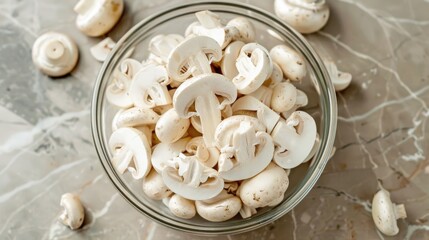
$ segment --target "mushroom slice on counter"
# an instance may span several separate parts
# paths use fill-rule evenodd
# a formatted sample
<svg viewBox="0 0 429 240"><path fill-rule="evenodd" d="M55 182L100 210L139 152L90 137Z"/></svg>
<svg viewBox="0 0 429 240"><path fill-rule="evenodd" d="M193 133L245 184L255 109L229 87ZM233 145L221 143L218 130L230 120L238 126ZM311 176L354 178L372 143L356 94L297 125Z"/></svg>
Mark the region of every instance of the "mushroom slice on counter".
<svg viewBox="0 0 429 240"><path fill-rule="evenodd" d="M63 211L59 217L58 220L63 224L69 227L70 229L75 230L81 227L82 224L84 220L84 208L78 196L75 195L70 193L66 193L61 196L60 206L63 207Z"/></svg>
<svg viewBox="0 0 429 240"><path fill-rule="evenodd" d="M328 72L335 89L336 92L341 91L347 88L350 84L352 80L352 76L350 73L344 72L339 71L335 63L331 61L324 61L324 63Z"/></svg>
<svg viewBox="0 0 429 240"><path fill-rule="evenodd" d="M111 51L116 44L110 37L108 37L106 38L94 46L90 48L90 51L93 57L97 60L101 62L104 62Z"/></svg>

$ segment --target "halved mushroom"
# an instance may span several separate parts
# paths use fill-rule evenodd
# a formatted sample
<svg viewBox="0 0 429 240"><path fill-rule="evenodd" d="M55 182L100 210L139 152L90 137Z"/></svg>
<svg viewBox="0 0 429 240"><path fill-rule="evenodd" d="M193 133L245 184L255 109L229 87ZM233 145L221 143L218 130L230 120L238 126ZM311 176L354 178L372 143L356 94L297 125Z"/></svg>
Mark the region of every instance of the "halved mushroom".
<svg viewBox="0 0 429 240"><path fill-rule="evenodd" d="M293 81L299 81L303 80L306 75L306 63L303 57L297 52L293 49L285 45L277 45L270 50L270 56L273 62L279 65L285 77L286 78Z"/></svg>
<svg viewBox="0 0 429 240"><path fill-rule="evenodd" d="M229 26L234 27L238 30L236 34L233 37L234 40L242 41L246 43L253 42L255 39L255 31L253 25L247 18L243 17L236 17L232 19L227 23L227 27Z"/></svg>
<svg viewBox="0 0 429 240"><path fill-rule="evenodd" d="M81 202L79 197L75 195L70 193L66 193L61 196L60 206L63 207L63 211L59 217L58 220L63 224L69 227L73 230L80 228L84 220L84 208Z"/></svg>
<svg viewBox="0 0 429 240"><path fill-rule="evenodd" d="M244 205L252 208L256 208L268 206L273 206L276 202L278 205L280 197L282 200L289 185L288 173L283 169L274 163L270 163L262 172L250 179L243 181L240 186L237 193L241 199Z"/></svg>
<svg viewBox="0 0 429 240"><path fill-rule="evenodd" d="M173 80L182 81L182 82L192 75L195 76L206 73L211 73L212 70L210 65L212 61L220 61L222 57L222 52L220 47L216 41L211 38L204 36L195 36L187 39L180 43L170 54L168 58L167 68L168 74Z"/></svg>
<svg viewBox="0 0 429 240"><path fill-rule="evenodd" d="M129 92L135 106L146 108L152 108L155 106L163 105L167 105L171 103L171 98L168 92L167 86L170 82L166 69L162 66L149 65L143 68L139 71L135 75L131 84Z"/></svg>
<svg viewBox="0 0 429 240"><path fill-rule="evenodd" d="M104 62L106 59L108 55L116 44L110 37L108 37L106 38L97 44L90 48L90 51L93 57L97 60L101 62Z"/></svg>
<svg viewBox="0 0 429 240"><path fill-rule="evenodd" d="M223 75L232 80L233 78L239 74L239 73L235 64L237 59L240 54L241 47L242 48L245 44L246 43L239 41L235 41L231 43L225 48L225 49L223 57L221 63L221 70Z"/></svg>
<svg viewBox="0 0 429 240"><path fill-rule="evenodd" d="M161 117L151 109L148 109L136 107L131 107L133 108L119 110L112 121L112 130L115 131L119 128L126 127L133 127L151 125L155 125Z"/></svg>
<svg viewBox="0 0 429 240"><path fill-rule="evenodd" d="M217 147L221 150L218 165L220 175L224 180L231 181L237 181L253 177L264 169L271 161L273 157L274 147L273 141L270 135L265 132L265 127L256 118L240 115L242 116L233 116L222 121L218 126L216 130L215 137Z"/></svg>
<svg viewBox="0 0 429 240"><path fill-rule="evenodd" d="M177 141L185 135L190 125L190 120L188 119L180 118L174 108L171 108L160 117L158 122L156 123L155 132L158 138L161 142L170 143Z"/></svg>
<svg viewBox="0 0 429 240"><path fill-rule="evenodd" d="M141 63L133 59L127 58L122 61L119 66L119 69L114 71L113 76L113 82L107 87L106 92L106 97L109 102L119 107L124 108L128 108L133 106L133 102L130 96L129 91L130 86L132 80L134 76L142 67Z"/></svg>
<svg viewBox="0 0 429 240"><path fill-rule="evenodd" d="M166 35L157 35L150 40L149 45L149 51L156 56L160 58L163 64L167 64L169 55L170 55L171 51L175 48L183 41L184 41L184 37L180 35L176 34L170 34Z"/></svg>
<svg viewBox="0 0 429 240"><path fill-rule="evenodd" d="M311 33L315 32L319 30L327 23L330 13L329 8L327 5L325 0L274 0L274 9L277 16L295 29L301 33Z"/></svg>
<svg viewBox="0 0 429 240"><path fill-rule="evenodd" d="M239 198L232 194L228 194L224 189L218 195L210 199L195 202L197 213L203 218L209 221L215 222L219 222L228 220L234 217L240 211L242 204L240 198Z"/></svg>
<svg viewBox="0 0 429 240"><path fill-rule="evenodd" d="M219 194L222 190L224 185L223 179L218 176L218 172L211 168L205 166L194 156L186 156L182 154L174 159L174 164L170 164L162 170L162 177L166 186L174 192L185 198L192 200L204 200L212 198Z"/></svg>
<svg viewBox="0 0 429 240"><path fill-rule="evenodd" d="M138 179L142 178L148 174L151 168L151 162L150 164L151 154L151 149L147 139L145 135L141 132L135 129L126 127L125 128L121 128L113 132L109 140L109 146L113 156L111 160L113 165L117 170L121 174L128 170L132 174L133 178Z"/></svg>
<svg viewBox="0 0 429 240"><path fill-rule="evenodd" d="M196 214L195 202L191 200L184 198L178 194L174 194L169 200L168 205L169 208L172 213L176 216L180 218L187 219L189 219L195 216Z"/></svg>
<svg viewBox="0 0 429 240"><path fill-rule="evenodd" d="M164 183L161 175L154 170L152 169L149 173L143 180L142 186L143 190L143 191L149 198L157 200L160 200L164 198L169 197L172 193Z"/></svg>
<svg viewBox="0 0 429 240"><path fill-rule="evenodd" d="M204 74L192 78L183 83L176 91L173 100L176 111L181 118L189 118L195 115L199 116L201 121L203 135L205 143L208 148L215 146L214 139L214 134L217 126L221 121L221 110L225 105L233 103L238 95L235 86L225 76L218 74ZM195 112L189 111L190 106L195 102ZM224 99L220 104L217 95L224 97Z"/></svg>
<svg viewBox="0 0 429 240"><path fill-rule="evenodd" d="M350 84L352 80L352 76L350 73L344 72L339 71L335 63L334 62L325 60L324 63L328 72L335 89L336 92L341 91L347 88Z"/></svg>
<svg viewBox="0 0 429 240"><path fill-rule="evenodd" d="M250 43L243 46L240 51L240 54L236 61L236 66L239 74L232 79L232 81L236 87L239 93L244 94L248 94L256 90L263 84L265 80L269 78L272 72L272 62L268 52L265 48L260 45L256 43Z"/></svg>
<svg viewBox="0 0 429 240"><path fill-rule="evenodd" d="M316 141L316 135L317 133L316 124L313 118L308 113L301 111L296 111L285 121L279 121L271 134L273 138L276 148L274 154L274 161L281 167L287 169L293 168L304 162L307 157L310 153Z"/></svg>
<svg viewBox="0 0 429 240"><path fill-rule="evenodd" d="M123 0L81 0L75 5L74 10L78 15L76 20L76 24L79 30L89 36L93 37L97 37L107 33L111 30L121 17L124 7Z"/></svg>
<svg viewBox="0 0 429 240"><path fill-rule="evenodd" d="M172 143L160 143L155 146L153 150L152 155L151 162L154 169L160 174L161 174L164 168L172 162L182 153L186 151L186 147L191 138L184 138Z"/></svg>
<svg viewBox="0 0 429 240"><path fill-rule="evenodd" d="M274 87L271 102L271 107L274 111L279 112L283 112L287 111L291 109L295 106L297 95L297 91L295 86L289 82L281 82Z"/></svg>
<svg viewBox="0 0 429 240"><path fill-rule="evenodd" d="M219 158L219 151L216 147L208 148L205 145L203 137L199 136L200 137L195 137L193 138L187 143L186 147L186 151L191 154L197 157L198 160L206 166L209 167L213 168L217 163Z"/></svg>

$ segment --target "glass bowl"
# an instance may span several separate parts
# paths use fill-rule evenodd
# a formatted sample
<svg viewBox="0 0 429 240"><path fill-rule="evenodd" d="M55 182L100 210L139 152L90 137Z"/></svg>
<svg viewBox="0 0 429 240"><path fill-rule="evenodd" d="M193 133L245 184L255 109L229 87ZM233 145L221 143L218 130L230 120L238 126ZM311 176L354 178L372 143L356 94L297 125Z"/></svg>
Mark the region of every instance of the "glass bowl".
<svg viewBox="0 0 429 240"><path fill-rule="evenodd" d="M320 176L330 156L336 132L337 108L334 90L322 61L306 40L298 33L275 17L272 13L244 4L232 2L217 1L215 2L201 2L184 4L153 15L140 22L125 34L116 45L103 65L96 81L93 95L91 117L92 132L95 146L103 167L114 185L124 198L139 211L151 219L161 224L180 231L204 235L234 234L252 230L270 223L284 215L297 205L309 192ZM241 16L247 17L254 25L257 33L256 41L269 49L278 44L285 43L300 52L304 57L307 63L308 79L303 80L297 87L307 93L309 97L309 105L304 109L314 117L318 126L318 130L321 145L312 161L292 170L290 177L290 186L282 203L272 208L262 208L256 215L243 220L239 215L232 219L225 222L210 222L198 217L187 220L175 217L161 201L152 200L146 197L142 190L142 181L135 180L128 174L121 175L114 168L110 160L111 156L108 146L108 140L111 133L111 124L113 116L118 109L107 102L105 95L106 88L111 79L113 70L117 68L121 60L130 56L135 59L142 60L146 59L149 53L147 49L149 40L155 35L172 33L183 34L187 26L196 20L194 13L203 10L210 10L215 12L225 19Z"/></svg>

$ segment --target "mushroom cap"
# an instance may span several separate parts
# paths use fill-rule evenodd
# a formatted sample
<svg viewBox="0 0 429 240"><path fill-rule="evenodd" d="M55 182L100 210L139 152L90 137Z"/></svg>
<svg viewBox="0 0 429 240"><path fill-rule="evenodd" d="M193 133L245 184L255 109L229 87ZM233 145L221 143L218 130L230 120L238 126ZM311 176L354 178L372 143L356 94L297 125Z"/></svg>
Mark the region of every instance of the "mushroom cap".
<svg viewBox="0 0 429 240"><path fill-rule="evenodd" d="M224 189L218 195L213 198L207 200L197 201L195 203L198 214L203 218L209 221L214 222L219 222L228 220L234 217L240 210L242 206L240 199L232 194L227 193Z"/></svg>
<svg viewBox="0 0 429 240"><path fill-rule="evenodd" d="M288 176L285 170L273 163L270 163L262 172L250 179L244 180L241 184L238 190L238 194L242 201L244 205L255 208L264 207L270 205L274 202L278 201L279 197L283 197L289 185L289 181Z"/></svg>
<svg viewBox="0 0 429 240"><path fill-rule="evenodd" d="M253 42L255 39L255 32L253 24L246 18L244 17L236 17L232 19L227 23L227 26L231 26L236 28L238 30L238 34L233 38L236 40L242 41L246 43Z"/></svg>
<svg viewBox="0 0 429 240"><path fill-rule="evenodd" d="M70 227L73 230L80 228L84 220L84 208L78 196L70 193L66 193L61 196L60 206L63 207L63 211L61 215L59 216L58 220L65 225Z"/></svg>
<svg viewBox="0 0 429 240"><path fill-rule="evenodd" d="M171 212L176 216L180 218L186 219L190 219L194 217L196 214L196 210L194 201L184 198L177 194L175 194L170 198L168 206Z"/></svg>
<svg viewBox="0 0 429 240"><path fill-rule="evenodd" d="M189 112L189 108L194 102L197 98L206 96L210 94L218 95L224 97L223 103L220 103L220 110L226 105L234 102L237 96L237 91L233 83L224 76L219 74L211 73L213 74L202 74L187 80L177 89L173 97L174 107L181 118L188 118L194 115L198 115L194 112Z"/></svg>
<svg viewBox="0 0 429 240"><path fill-rule="evenodd" d="M75 5L74 10L78 15L76 20L76 24L79 30L89 36L93 37L97 37L102 35L110 31L118 21L122 14L124 7L123 0L81 0Z"/></svg>
<svg viewBox="0 0 429 240"><path fill-rule="evenodd" d="M189 142L191 138L184 138L172 143L160 143L155 146L153 150L152 155L151 162L154 169L160 174L161 174L164 168L172 161L182 153L186 151L186 146L188 142Z"/></svg>
<svg viewBox="0 0 429 240"><path fill-rule="evenodd" d="M133 108L119 110L115 116L112 122L113 130L115 130L122 127L133 127L145 125L153 125L157 123L160 118L160 116L155 112L151 109L148 109L136 107L131 107Z"/></svg>
<svg viewBox="0 0 429 240"><path fill-rule="evenodd" d="M151 168L151 162L150 164L151 154L151 149L148 141L143 133L135 129L126 127L124 128L120 128L112 133L109 140L109 145L110 149L113 154L112 163L118 171L118 172L123 173L126 169L132 174L133 178L138 179L142 178L148 174Z"/></svg>
<svg viewBox="0 0 429 240"><path fill-rule="evenodd" d="M69 73L73 70L77 63L79 55L78 49L75 43L72 39L65 35L61 33L53 32L47 32L37 38L33 45L32 50L32 59L34 64L38 68L44 73L50 76L57 77L65 75Z"/></svg>
<svg viewBox="0 0 429 240"><path fill-rule="evenodd" d="M279 65L283 72L284 77L290 80L295 81L299 81L303 80L307 72L306 67L306 63L303 57L297 52L293 49L285 45L277 45L270 50L270 56L273 62Z"/></svg>
<svg viewBox="0 0 429 240"><path fill-rule="evenodd" d="M297 96L297 91L295 86L289 82L281 82L274 87L273 90L271 102L271 107L274 111L279 112L284 112L289 110L293 108L295 104Z"/></svg>
<svg viewBox="0 0 429 240"><path fill-rule="evenodd" d="M180 118L174 108L172 108L166 112L160 117L158 122L156 123L155 132L157 136L160 140L162 142L170 143L175 142L184 136L188 129L190 125L190 120L188 119Z"/></svg>
<svg viewBox="0 0 429 240"><path fill-rule="evenodd" d="M274 0L274 6L275 12L277 16L295 29L301 33L312 33L317 31L321 29L327 22L329 18L330 12L329 8L324 0L314 0L310 1L296 0Z"/></svg>
<svg viewBox="0 0 429 240"><path fill-rule="evenodd" d="M149 173L143 180L142 185L143 191L149 198L157 200L160 200L164 198L169 197L172 193L164 183L161 175L156 172L156 171L152 169Z"/></svg>

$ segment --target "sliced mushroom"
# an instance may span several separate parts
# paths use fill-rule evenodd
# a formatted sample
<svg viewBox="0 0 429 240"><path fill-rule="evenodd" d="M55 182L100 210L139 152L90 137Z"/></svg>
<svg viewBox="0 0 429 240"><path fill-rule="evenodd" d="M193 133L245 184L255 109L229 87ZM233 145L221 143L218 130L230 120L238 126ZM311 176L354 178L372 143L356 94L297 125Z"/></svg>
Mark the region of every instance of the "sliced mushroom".
<svg viewBox="0 0 429 240"><path fill-rule="evenodd" d="M93 57L97 60L101 62L104 62L111 51L116 44L110 37L108 37L106 38L94 46L90 48L90 51Z"/></svg>
<svg viewBox="0 0 429 240"><path fill-rule="evenodd" d="M221 63L221 68L222 74L231 80L239 73L235 64L237 59L240 54L241 47L242 48L245 44L246 43L239 41L235 41L231 43L225 48L225 49L223 57Z"/></svg>
<svg viewBox="0 0 429 240"><path fill-rule="evenodd" d="M175 161L173 160L178 157L182 153L186 151L186 147L191 138L187 137L179 140L173 143L160 143L155 146L153 150L152 155L151 162L154 169L160 174L161 174L163 170L166 166L172 164L170 163Z"/></svg>
<svg viewBox="0 0 429 240"><path fill-rule="evenodd" d="M242 41L246 43L253 42L255 39L255 32L253 24L246 18L242 17L237 17L232 19L227 23L227 27L229 26L234 27L238 30L236 34L233 37L234 40Z"/></svg>
<svg viewBox="0 0 429 240"><path fill-rule="evenodd" d="M70 229L75 230L81 227L82 224L84 220L84 208L81 202L79 197L73 194L69 193L66 193L61 196L60 206L63 207L63 211L59 217L58 220L63 224L69 227Z"/></svg>
<svg viewBox="0 0 429 240"><path fill-rule="evenodd" d="M248 94L256 90L263 84L265 80L269 78L272 72L272 62L268 52L265 48L260 45L256 43L250 43L243 46L240 51L240 54L236 61L236 66L239 74L232 79L232 81L236 87L239 93L244 94Z"/></svg>
<svg viewBox="0 0 429 240"><path fill-rule="evenodd" d="M317 31L321 29L327 22L329 18L330 12L329 8L324 0L274 0L274 9L277 16L288 24L301 33L312 33Z"/></svg>
<svg viewBox="0 0 429 240"><path fill-rule="evenodd" d="M379 181L379 190L374 196L372 203L372 216L375 224L378 230L379 230L384 234L388 236L394 236L398 234L399 230L397 223L397 219L402 219L407 217L407 216L404 204L399 204L399 205L392 203L390 197L390 193L385 189L383 187Z"/></svg>
<svg viewBox="0 0 429 240"><path fill-rule="evenodd" d="M81 0L75 5L74 10L78 15L76 20L76 24L79 30L89 36L93 37L97 37L107 33L111 30L121 17L124 7L123 0Z"/></svg>
<svg viewBox="0 0 429 240"><path fill-rule="evenodd" d="M212 71L210 65L212 61L220 61L222 57L222 52L220 47L214 39L203 36L195 36L187 39L180 43L170 54L168 58L167 68L168 74L173 80L182 81L182 82L192 75L195 76L205 73L211 73Z"/></svg>
<svg viewBox="0 0 429 240"><path fill-rule="evenodd" d="M214 222L219 222L228 220L232 218L237 215L241 208L242 204L239 198L232 194L228 194L224 189L219 194L213 198L207 200L199 201L195 202L197 213L203 218L209 221Z"/></svg>
<svg viewBox="0 0 429 240"><path fill-rule="evenodd" d="M205 166L194 156L186 156L180 153L178 157L175 158L173 164L167 165L162 171L162 177L167 187L177 194L185 198L192 200L204 200L212 198L219 194L222 190L224 185L223 179L219 177L217 171L211 168Z"/></svg>
<svg viewBox="0 0 429 240"><path fill-rule="evenodd" d="M164 183L161 175L156 172L156 171L152 169L148 175L143 179L142 188L143 188L143 192L150 198L156 200L161 200L170 196L172 193Z"/></svg>
<svg viewBox="0 0 429 240"><path fill-rule="evenodd" d="M237 92L235 86L225 77L219 74L204 74L192 78L183 83L177 90L173 98L174 107L181 118L189 118L195 115L199 116L201 121L203 135L205 143L208 148L215 146L214 139L214 133L218 124L221 122L221 110L225 105L233 103L237 96ZM195 102L195 112L189 111L191 104ZM224 99L220 104L217 95L225 97Z"/></svg>
<svg viewBox="0 0 429 240"><path fill-rule="evenodd" d="M170 82L166 69L162 66L149 65L149 66L143 68L136 73L131 84L129 92L135 106L146 108L153 108L154 106L165 105L171 104L171 98L168 92L167 86Z"/></svg>
<svg viewBox="0 0 429 240"><path fill-rule="evenodd" d="M283 74L282 70L279 65L273 62L273 69L269 79L264 82L264 86L271 87L269 88L274 88L275 86L283 81Z"/></svg>
<svg viewBox="0 0 429 240"><path fill-rule="evenodd" d="M152 139L154 134L152 134L153 132L153 125L142 125L144 126L139 126L133 127L143 133L146 137L147 140L150 147L152 147L152 143L153 143Z"/></svg>
<svg viewBox="0 0 429 240"><path fill-rule="evenodd" d="M117 170L121 174L128 170L132 174L133 178L138 179L142 178L148 174L151 168L151 162L150 164L151 154L151 149L148 141L143 133L135 129L126 127L125 128L121 128L113 132L109 140L109 146L113 156L111 160L113 165Z"/></svg>
<svg viewBox="0 0 429 240"><path fill-rule="evenodd" d="M324 61L324 63L328 72L335 89L336 92L341 91L347 88L350 84L352 80L352 75L349 73L339 71L335 63L331 61Z"/></svg>
<svg viewBox="0 0 429 240"><path fill-rule="evenodd" d="M270 56L273 62L279 65L282 70L284 77L290 80L295 81L299 81L303 80L306 75L306 63L303 57L297 52L293 49L285 45L278 45L273 47L270 52Z"/></svg>
<svg viewBox="0 0 429 240"><path fill-rule="evenodd" d="M273 163L270 163L267 168L257 175L250 179L243 181L240 186L237 192L243 203L245 205L252 208L256 208L268 206L273 205L273 203L278 203L278 199L283 197L289 185L288 173L285 170Z"/></svg>
<svg viewBox="0 0 429 240"><path fill-rule="evenodd" d="M257 99L267 106L267 107L271 107L271 103L273 96L273 89L262 85L255 91L247 95L250 96L251 96Z"/></svg>
<svg viewBox="0 0 429 240"><path fill-rule="evenodd" d="M193 116L189 119L191 119L191 124L198 132L202 133L202 129L200 117L198 116ZM228 104L224 106L224 107L221 111L221 119L224 119L229 117L232 116L232 109L231 105ZM221 97L218 97L218 101L222 101Z"/></svg>
<svg viewBox="0 0 429 240"><path fill-rule="evenodd" d="M225 182L224 185L224 191L225 189L227 193L229 193L236 194L236 190L237 191L239 186L238 182L234 181L236 182Z"/></svg>
<svg viewBox="0 0 429 240"><path fill-rule="evenodd" d="M155 132L158 138L162 142L168 143L172 143L177 141L185 135L190 125L190 120L188 119L180 118L175 109L173 108L166 112L162 115L157 123L156 122Z"/></svg>
<svg viewBox="0 0 429 240"><path fill-rule="evenodd" d="M295 86L289 82L284 82L277 84L273 89L273 90L271 102L271 107L274 111L279 112L283 112L287 111L291 109L295 106L297 95L297 91Z"/></svg>
<svg viewBox="0 0 429 240"><path fill-rule="evenodd" d="M206 166L212 168L217 164L219 157L219 151L216 147L208 148L205 145L203 137L199 136L200 137L195 137L190 140L187 144L186 147L186 151L191 154L197 157L198 160Z"/></svg>
<svg viewBox="0 0 429 240"><path fill-rule="evenodd" d="M126 58L122 61L119 67L119 69L114 71L113 76L113 82L107 87L106 92L106 97L109 102L119 107L124 108L128 108L133 106L133 102L130 96L129 92L131 81L135 75L142 67L141 63L133 59Z"/></svg>
<svg viewBox="0 0 429 240"><path fill-rule="evenodd" d="M180 218L186 219L190 219L194 217L196 215L196 211L195 202L191 200L184 198L177 194L174 194L170 199L168 205L169 208L172 213L176 216Z"/></svg>
<svg viewBox="0 0 429 240"><path fill-rule="evenodd" d="M297 93L295 103L293 107L287 111L281 113L281 115L282 117L287 119L290 115L298 109L304 107L308 105L308 98L306 94L302 91L298 89L296 89Z"/></svg>
<svg viewBox="0 0 429 240"><path fill-rule="evenodd" d="M112 121L112 130L115 131L119 128L126 127L133 127L149 125L153 125L157 123L160 118L158 114L151 109L148 109L136 107L133 107L125 110L123 109L119 110Z"/></svg>
<svg viewBox="0 0 429 240"><path fill-rule="evenodd" d="M316 124L313 118L308 113L301 111L296 111L285 121L279 121L271 134L273 138L276 148L274 154L274 161L281 167L288 169L293 168L304 162L307 157L310 153L316 141L316 135L317 133Z"/></svg>
<svg viewBox="0 0 429 240"><path fill-rule="evenodd" d="M273 157L274 145L271 136L265 132L265 128L258 120L258 119L247 116L233 116L222 121L218 126L216 130L215 137L217 147L221 150L218 166L220 175L224 180L231 181L237 181L253 177L264 169L271 161Z"/></svg>
<svg viewBox="0 0 429 240"><path fill-rule="evenodd" d="M72 39L65 35L61 33L53 32L47 32L36 39L33 45L32 50L32 59L34 64L38 68L44 73L49 76L57 77L65 75L69 73L73 70L77 63L79 55L78 49L76 45Z"/></svg>
<svg viewBox="0 0 429 240"><path fill-rule="evenodd" d="M242 207L239 212L241 216L243 219L251 217L251 216L256 214L257 212L256 208L247 206L248 205L242 204Z"/></svg>
<svg viewBox="0 0 429 240"><path fill-rule="evenodd" d="M152 38L150 42L149 43L149 51L156 56L160 58L163 64L167 64L169 55L170 55L171 51L175 48L183 41L184 41L184 37L180 35L176 34L169 34L167 35L158 35Z"/></svg>

